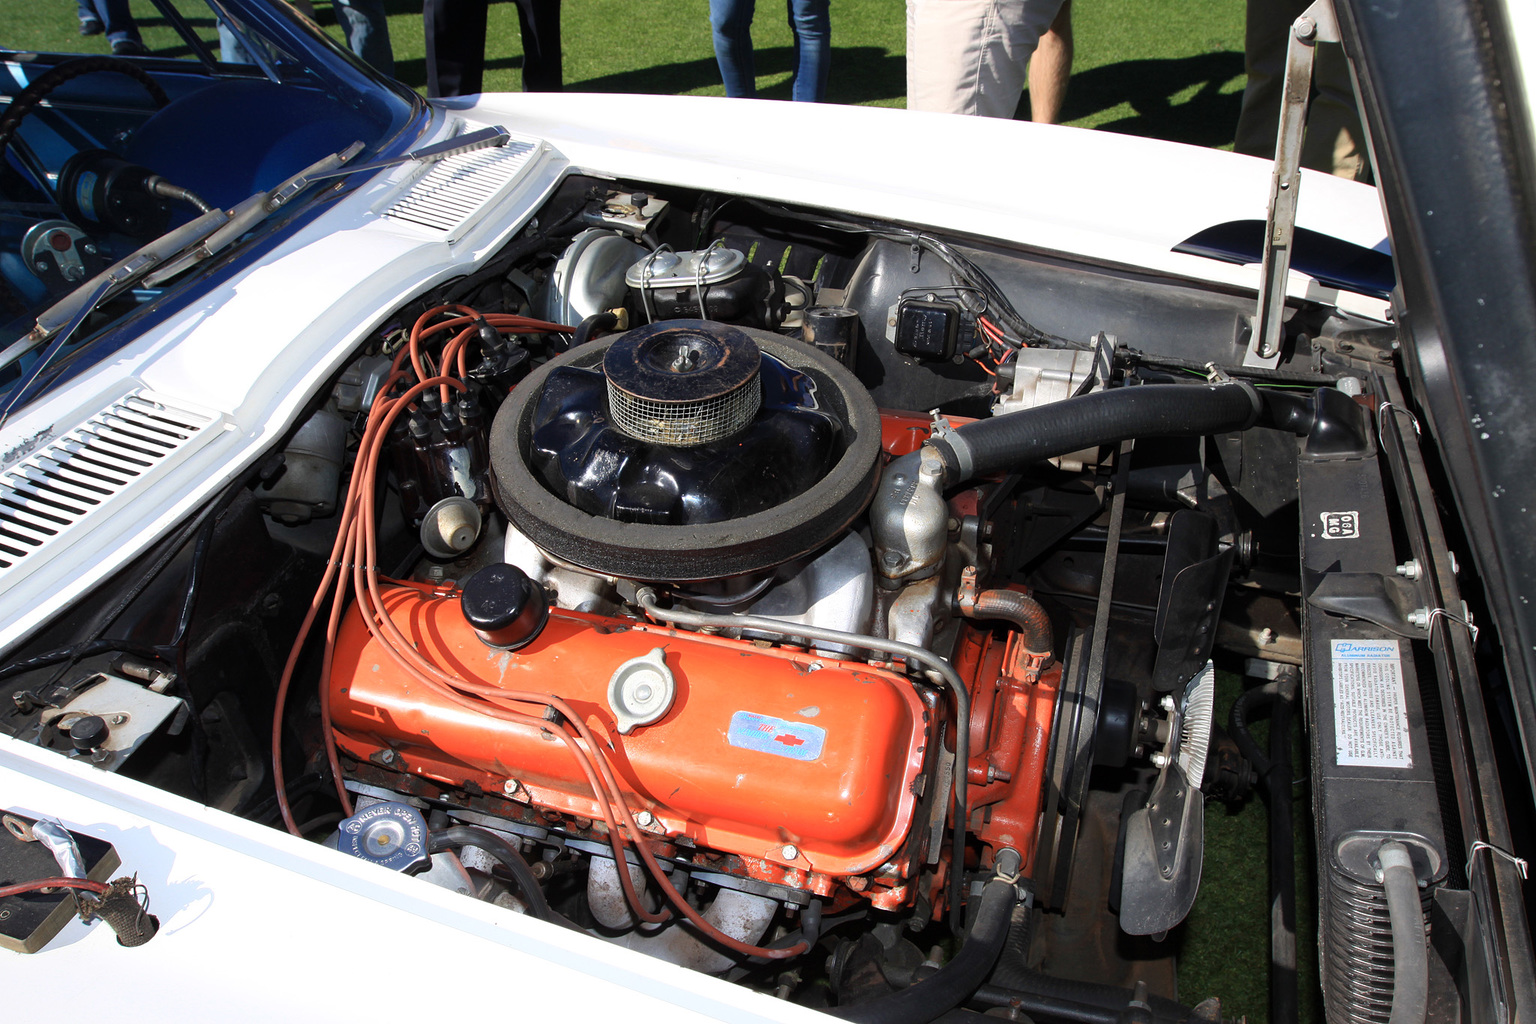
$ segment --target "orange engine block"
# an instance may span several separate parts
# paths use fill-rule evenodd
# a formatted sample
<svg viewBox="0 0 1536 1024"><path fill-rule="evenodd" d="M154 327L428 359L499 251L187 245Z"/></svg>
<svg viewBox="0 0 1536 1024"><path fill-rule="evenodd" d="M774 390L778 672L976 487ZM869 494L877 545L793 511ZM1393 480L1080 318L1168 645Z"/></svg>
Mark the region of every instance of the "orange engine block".
<svg viewBox="0 0 1536 1024"><path fill-rule="evenodd" d="M879 906L896 907L915 897L911 882L921 862L938 860L924 847L931 826L936 743L948 704L894 672L798 650L685 632L641 622L554 610L539 638L515 653L487 647L465 621L457 598L404 587L385 592L390 616L429 660L472 681L510 689L557 692L596 734L635 812L660 842L728 855L722 869L819 893L858 892ZM342 752L387 771L409 773L419 781L397 788L504 795L522 810L581 829L600 816L600 809L570 751L545 730L466 711L411 678L378 646L354 606L341 626L332 670L330 700L334 735ZM1010 822L1007 839L1029 857L1043 771L1042 762L1055 691L1034 679L1024 700L1018 682L999 678L1012 662L974 641L962 668L988 676L972 683L987 719L973 722L973 765L1006 755L1009 783L973 786L972 808L980 838L988 839L985 819L1001 814ZM621 720L610 703L610 682L622 665L659 650L675 693L664 716L620 733ZM1019 806L1010 814L999 802L1004 788ZM947 792L936 818L942 823L950 802Z"/></svg>

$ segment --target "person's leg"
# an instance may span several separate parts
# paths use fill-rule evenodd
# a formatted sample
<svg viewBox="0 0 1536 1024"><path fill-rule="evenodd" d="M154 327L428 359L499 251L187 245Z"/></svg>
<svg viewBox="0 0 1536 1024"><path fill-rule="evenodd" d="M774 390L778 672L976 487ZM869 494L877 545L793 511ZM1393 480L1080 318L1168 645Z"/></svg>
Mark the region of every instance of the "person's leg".
<svg viewBox="0 0 1536 1024"><path fill-rule="evenodd" d="M1066 0L1047 32L1041 36L1035 52L1029 63L1027 72L1031 119L1038 123L1055 124L1059 122L1073 62L1074 48L1071 20L1071 0Z"/></svg>
<svg viewBox="0 0 1536 1024"><path fill-rule="evenodd" d="M77 15L79 22L79 31L82 36L100 35L104 30L104 25L90 0L80 0L77 4Z"/></svg>
<svg viewBox="0 0 1536 1024"><path fill-rule="evenodd" d="M1273 159L1275 155L1287 49L1291 25L1308 5L1308 0L1246 0L1245 69L1247 76L1233 150L1239 153Z"/></svg>
<svg viewBox="0 0 1536 1024"><path fill-rule="evenodd" d="M1040 37L1056 17L1063 0L908 0L908 108L1012 119L1022 94L1026 67Z"/></svg>
<svg viewBox="0 0 1536 1024"><path fill-rule="evenodd" d="M394 77L394 63L386 13L382 0L333 0L333 8L338 22L344 30L351 51L384 75Z"/></svg>
<svg viewBox="0 0 1536 1024"><path fill-rule="evenodd" d="M557 92L563 90L563 72L560 21L560 0L517 0L517 4L523 51L522 85L525 92Z"/></svg>
<svg viewBox="0 0 1536 1024"><path fill-rule="evenodd" d="M794 40L792 63L792 99L796 101L821 102L825 96L830 67L830 31L829 0L786 0L790 25Z"/></svg>
<svg viewBox="0 0 1536 1024"><path fill-rule="evenodd" d="M487 9L486 0L424 0L423 6L428 96L443 97L475 94L482 91Z"/></svg>
<svg viewBox="0 0 1536 1024"><path fill-rule="evenodd" d="M106 36L115 54L137 55L147 52L142 44L139 30L129 8L128 0L93 0L92 5L98 18L103 24Z"/></svg>
<svg viewBox="0 0 1536 1024"><path fill-rule="evenodd" d="M710 19L715 53L727 96L752 98L756 96L755 79L755 67L750 29L756 0L710 0Z"/></svg>
<svg viewBox="0 0 1536 1024"><path fill-rule="evenodd" d="M1370 181L1372 177L1362 125L1347 60L1339 43L1322 43L1317 46L1313 75L1314 94L1308 113L1302 153L1302 165L1358 181Z"/></svg>

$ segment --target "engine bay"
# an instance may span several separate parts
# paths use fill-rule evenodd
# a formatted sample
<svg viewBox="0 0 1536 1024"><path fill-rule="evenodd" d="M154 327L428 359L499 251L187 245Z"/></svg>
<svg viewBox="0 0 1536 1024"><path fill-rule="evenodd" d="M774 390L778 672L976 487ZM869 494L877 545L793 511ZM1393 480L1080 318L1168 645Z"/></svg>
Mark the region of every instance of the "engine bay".
<svg viewBox="0 0 1536 1024"><path fill-rule="evenodd" d="M1289 809L1292 774L1309 777L1318 855L1323 979L1331 1020L1386 1021L1393 973L1381 850L1401 847L1426 903L1467 888L1452 800L1432 766L1444 744L1422 587L1403 467L1417 457L1394 371L1394 329L1312 302L1291 305L1278 368L1244 367L1254 300L1238 291L1069 259L988 240L667 186L570 176L505 249L386 317L283 442L255 470L8 660L0 730L441 886L855 1021L925 1021L991 1009L1038 1021L1222 1021L1220 1000L1180 1003L1168 945L1201 888L1205 814L1270 793ZM1342 683L1380 662L1395 682L1395 706L1352 718ZM1217 715L1218 671L1247 683L1229 721ZM1291 764L1291 720L1305 726L1310 764ZM1267 751L1248 727L1270 718Z"/></svg>

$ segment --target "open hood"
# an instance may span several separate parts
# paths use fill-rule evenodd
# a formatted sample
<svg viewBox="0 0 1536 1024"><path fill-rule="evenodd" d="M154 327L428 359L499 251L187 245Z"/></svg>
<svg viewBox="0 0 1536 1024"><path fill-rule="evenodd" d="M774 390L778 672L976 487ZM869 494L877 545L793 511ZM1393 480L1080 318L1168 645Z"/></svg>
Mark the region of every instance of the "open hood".
<svg viewBox="0 0 1536 1024"><path fill-rule="evenodd" d="M1414 6L1415 18L1401 17L1397 6L1339 0L1337 10L1343 42L1355 66L1399 276L1393 302L1424 427L1433 434L1452 485L1471 555L1497 625L1529 769L1536 732L1536 605L1531 599L1536 576L1536 534L1530 527L1536 504L1536 423L1522 411L1536 392L1536 168L1529 87L1531 39L1525 38L1523 67L1518 13L1509 4L1446 0Z"/></svg>

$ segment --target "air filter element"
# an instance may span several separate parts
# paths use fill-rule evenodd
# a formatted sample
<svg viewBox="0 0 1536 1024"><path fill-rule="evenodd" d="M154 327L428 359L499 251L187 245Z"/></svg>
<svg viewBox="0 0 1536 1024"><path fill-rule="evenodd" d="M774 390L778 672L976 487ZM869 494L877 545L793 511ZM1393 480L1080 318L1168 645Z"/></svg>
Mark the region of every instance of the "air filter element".
<svg viewBox="0 0 1536 1024"><path fill-rule="evenodd" d="M712 324L707 332L694 323L670 321L645 326L622 335L608 350L603 361L610 414L615 427L636 440L672 447L694 447L725 439L747 426L760 408L762 391L760 379L761 353L752 338L739 330Z"/></svg>

